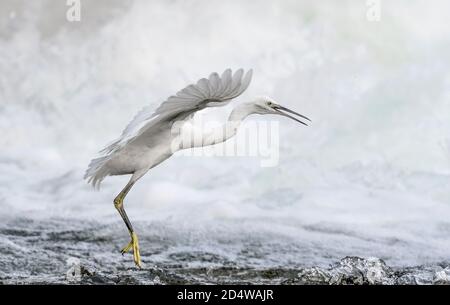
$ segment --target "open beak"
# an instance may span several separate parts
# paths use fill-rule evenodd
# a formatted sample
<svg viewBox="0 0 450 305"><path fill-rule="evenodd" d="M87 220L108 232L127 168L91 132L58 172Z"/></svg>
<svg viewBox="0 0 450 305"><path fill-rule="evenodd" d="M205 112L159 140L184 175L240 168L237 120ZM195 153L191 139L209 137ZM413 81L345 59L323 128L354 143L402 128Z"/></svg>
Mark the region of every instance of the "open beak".
<svg viewBox="0 0 450 305"><path fill-rule="evenodd" d="M306 126L309 126L304 122L291 115L287 114L288 113L294 114L295 115L303 119L307 120L311 122L311 120L305 116L300 114L285 107L278 105L274 105L272 108L279 114L283 116L287 117L296 121Z"/></svg>

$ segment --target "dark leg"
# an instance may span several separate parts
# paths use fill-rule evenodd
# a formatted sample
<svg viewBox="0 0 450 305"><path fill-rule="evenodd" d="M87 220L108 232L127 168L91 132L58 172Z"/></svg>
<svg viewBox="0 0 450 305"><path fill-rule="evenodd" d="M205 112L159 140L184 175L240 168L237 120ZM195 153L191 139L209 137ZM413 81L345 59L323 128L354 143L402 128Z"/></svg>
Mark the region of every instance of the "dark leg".
<svg viewBox="0 0 450 305"><path fill-rule="evenodd" d="M140 256L138 239L136 234L133 229L132 225L126 213L123 205L123 201L127 194L134 184L136 180L132 179L125 187L117 196L114 200L114 204L119 213L126 225L131 237L130 243L121 250L122 254L127 252L132 249L133 249L134 262L140 269L141 265L141 261Z"/></svg>

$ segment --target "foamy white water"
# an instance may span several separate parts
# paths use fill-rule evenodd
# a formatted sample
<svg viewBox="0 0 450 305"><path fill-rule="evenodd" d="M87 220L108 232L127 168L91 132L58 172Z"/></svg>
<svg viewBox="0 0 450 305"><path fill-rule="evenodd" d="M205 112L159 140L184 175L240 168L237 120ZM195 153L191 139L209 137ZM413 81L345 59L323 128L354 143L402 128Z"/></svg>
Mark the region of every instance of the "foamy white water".
<svg viewBox="0 0 450 305"><path fill-rule="evenodd" d="M244 101L255 95L269 95L282 104L312 118L314 124L305 128L288 119L278 118L280 131L280 158L278 167L262 168L258 159L224 157L204 158L174 157L153 169L138 183L127 198L126 208L140 235L163 236L171 245L165 254L148 255L149 260L163 262L168 253L199 249L255 266L326 264L347 255L381 257L392 265L403 266L447 261L450 250L450 46L447 16L450 6L447 1L382 1L381 20L376 22L367 21L365 1L324 1L316 2L281 1L82 1L81 22L69 23L65 18L67 5L41 1L3 1L0 6L0 205L4 222L14 224L16 219L46 220L56 218L75 223L85 219L115 226L107 233L126 241L126 230L111 203L129 177L109 177L97 193L81 179L90 159L106 144L118 136L137 111L147 105L156 106L179 89L214 71L220 72L227 68L254 68L254 77L251 86L239 100ZM242 245L253 242L261 251L256 258L242 253ZM210 116L225 119L231 108L214 109Z"/></svg>

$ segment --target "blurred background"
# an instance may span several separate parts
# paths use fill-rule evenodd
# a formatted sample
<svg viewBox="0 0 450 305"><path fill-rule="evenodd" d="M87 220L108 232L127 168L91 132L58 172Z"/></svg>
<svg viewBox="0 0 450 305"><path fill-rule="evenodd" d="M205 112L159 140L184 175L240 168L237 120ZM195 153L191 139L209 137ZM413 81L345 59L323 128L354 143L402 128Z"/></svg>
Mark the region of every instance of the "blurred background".
<svg viewBox="0 0 450 305"><path fill-rule="evenodd" d="M144 264L162 266L176 264L192 267L244 266L250 268L305 266L325 266L348 255L381 258L394 267L448 262L450 250L450 41L448 26L449 1L381 1L379 20L368 17L373 3L364 1L157 1L81 0L80 22L68 22L66 1L38 0L1 0L0 5L0 194L0 277L4 279L31 278L46 274L58 279L64 274L67 259L74 257L90 263L132 267L131 256L121 257L118 250L128 242L128 234L111 201L128 180L127 176L106 178L100 191L95 191L82 179L88 163L107 143L116 138L138 110L147 105L155 107L183 87L213 72L241 68L254 70L252 84L237 101L245 101L256 95L268 95L284 105L312 118L313 124L306 129L287 119L279 119L280 137L280 159L277 167L262 168L256 158L211 157L207 158L174 157L153 169L136 185L127 198L126 209L140 237ZM225 119L232 106L216 110Z"/></svg>

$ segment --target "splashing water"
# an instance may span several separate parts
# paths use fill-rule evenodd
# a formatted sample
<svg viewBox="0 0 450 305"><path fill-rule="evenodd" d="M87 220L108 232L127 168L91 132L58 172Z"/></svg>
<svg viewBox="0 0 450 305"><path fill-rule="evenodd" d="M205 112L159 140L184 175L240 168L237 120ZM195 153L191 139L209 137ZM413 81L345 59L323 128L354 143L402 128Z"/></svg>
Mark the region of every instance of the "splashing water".
<svg viewBox="0 0 450 305"><path fill-rule="evenodd" d="M423 283L446 281L450 246L450 73L448 57L450 50L447 23L448 2L404 1L384 1L379 23L366 20L366 5L360 1L323 1L316 3L257 1L171 1L83 1L80 23L65 20L67 5L41 0L0 3L0 146L0 205L1 209L0 260L10 267L1 268L0 280L17 281L32 277L35 282L56 282L65 280L69 257L81 258L81 265L103 275L114 260L114 270L133 281L126 268L130 260L115 254L127 241L127 233L111 202L128 177L109 177L100 192L95 192L81 179L90 159L109 141L117 137L134 114L145 105L155 106L187 84L224 68L254 68L254 79L241 101L258 94L268 94L281 103L312 118L313 125L304 129L287 120L280 120L280 159L278 167L261 168L258 160L246 158L211 158L174 157L151 171L131 192L125 204L142 240L144 264L162 266L165 271L135 281L163 281L177 263L219 277L231 270L292 270L282 281L301 281L300 270L313 282L312 273L340 282L327 268L347 256L378 257L391 266L388 272L379 261L364 260L372 275L354 281L397 283L408 274L407 265L427 270ZM11 267L28 259L18 253L31 255L34 270ZM348 269L342 265L340 274L352 274L358 260ZM230 108L216 109L216 117L225 117ZM202 275L194 272L188 282L202 281ZM47 258L37 258L42 249L49 250ZM92 277L93 271L80 272ZM258 273L254 281L265 278Z"/></svg>

